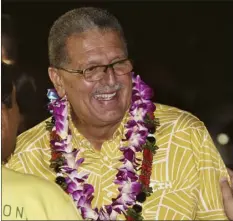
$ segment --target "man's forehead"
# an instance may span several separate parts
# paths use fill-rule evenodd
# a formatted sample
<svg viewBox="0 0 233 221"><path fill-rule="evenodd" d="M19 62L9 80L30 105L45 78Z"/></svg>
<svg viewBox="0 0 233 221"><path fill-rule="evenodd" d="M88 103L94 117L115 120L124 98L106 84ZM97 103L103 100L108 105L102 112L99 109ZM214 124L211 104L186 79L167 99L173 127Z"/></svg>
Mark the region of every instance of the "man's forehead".
<svg viewBox="0 0 233 221"><path fill-rule="evenodd" d="M113 59L117 58L121 58L125 56L125 50L123 41L120 37L118 33L114 31L102 32L94 30L90 30L81 34L74 34L67 39L67 44L66 44L69 57L73 58L73 57L77 58L77 55L80 59L82 58L89 62L96 61L98 62L99 59L101 59L101 56L106 56L106 53L109 59L113 58Z"/></svg>
<svg viewBox="0 0 233 221"><path fill-rule="evenodd" d="M124 44L122 39L118 33L119 32L113 31L104 31L90 30L84 32L80 34L74 34L67 38L66 45L69 50L73 48L80 48L80 50L87 51L91 50L96 47L101 47L105 46L114 47L123 47Z"/></svg>

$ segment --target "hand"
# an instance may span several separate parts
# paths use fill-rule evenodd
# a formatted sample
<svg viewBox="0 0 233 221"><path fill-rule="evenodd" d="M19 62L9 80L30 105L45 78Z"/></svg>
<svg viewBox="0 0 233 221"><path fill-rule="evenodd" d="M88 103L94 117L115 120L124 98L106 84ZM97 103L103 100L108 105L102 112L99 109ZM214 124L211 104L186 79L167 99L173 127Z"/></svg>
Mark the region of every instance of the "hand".
<svg viewBox="0 0 233 221"><path fill-rule="evenodd" d="M230 176L231 182L231 188L228 182L227 178L223 178L220 183L223 197L223 200L225 212L229 220L233 220L233 171L229 169L228 168L228 172Z"/></svg>

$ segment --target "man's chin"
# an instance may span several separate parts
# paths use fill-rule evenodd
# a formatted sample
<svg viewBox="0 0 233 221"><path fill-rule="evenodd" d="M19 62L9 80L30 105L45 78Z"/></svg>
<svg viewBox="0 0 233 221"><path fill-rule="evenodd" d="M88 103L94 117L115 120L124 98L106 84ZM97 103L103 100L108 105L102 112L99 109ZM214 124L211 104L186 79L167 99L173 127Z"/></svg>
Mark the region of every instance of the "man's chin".
<svg viewBox="0 0 233 221"><path fill-rule="evenodd" d="M98 114L97 111L95 114L97 119L104 124L116 123L122 120L125 114L126 113L119 112L121 111L113 110L107 110L109 111L105 111Z"/></svg>

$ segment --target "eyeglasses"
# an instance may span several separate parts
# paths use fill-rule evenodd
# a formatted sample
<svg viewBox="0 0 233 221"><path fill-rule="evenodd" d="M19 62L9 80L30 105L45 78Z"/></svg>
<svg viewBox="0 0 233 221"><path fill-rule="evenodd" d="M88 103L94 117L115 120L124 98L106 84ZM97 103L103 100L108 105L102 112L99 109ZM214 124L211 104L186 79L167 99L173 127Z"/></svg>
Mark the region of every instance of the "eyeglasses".
<svg viewBox="0 0 233 221"><path fill-rule="evenodd" d="M78 70L68 69L60 67L54 67L56 68L70 73L74 75L80 74L83 75L86 80L91 82L101 80L104 76L108 68L109 68L113 69L114 73L119 76L124 75L132 71L133 67L132 62L131 60L127 58L127 59L120 60L107 65L102 65L92 66L88 68L82 70Z"/></svg>

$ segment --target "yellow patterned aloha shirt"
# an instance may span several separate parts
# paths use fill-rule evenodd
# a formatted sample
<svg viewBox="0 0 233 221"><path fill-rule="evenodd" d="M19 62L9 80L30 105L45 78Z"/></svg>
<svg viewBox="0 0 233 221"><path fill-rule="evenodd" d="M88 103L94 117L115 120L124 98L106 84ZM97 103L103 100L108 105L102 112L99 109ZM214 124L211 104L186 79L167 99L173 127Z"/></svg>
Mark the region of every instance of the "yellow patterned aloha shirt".
<svg viewBox="0 0 233 221"><path fill-rule="evenodd" d="M145 220L227 220L224 212L219 182L220 178L228 175L225 166L204 124L193 115L185 111L165 105L158 104L154 115L159 118L160 124L156 133L156 138L159 149L154 157L152 174L151 179L151 186L153 189L153 193L143 204L143 210L142 214ZM94 198L92 202L92 207L99 207L111 203L111 199L118 195L117 185L113 183L118 168L122 163L118 160L123 156L119 149L124 132L124 125L127 120L127 114L112 139L104 142L100 151L95 150L86 138L82 136L70 120L70 126L73 136L72 141L73 147L81 149L82 154L85 159L79 170L89 172L88 183L92 184L95 189ZM17 140L17 146L14 154L6 165L10 168L19 172L33 174L51 180L55 180L55 172L49 167L51 154L49 142L49 132L45 129L45 121L20 135ZM119 215L117 219L121 221L125 219L123 215Z"/></svg>

